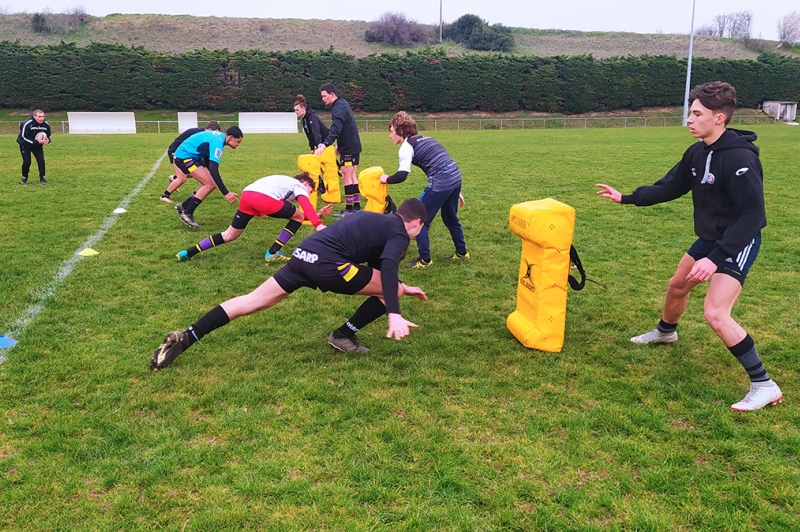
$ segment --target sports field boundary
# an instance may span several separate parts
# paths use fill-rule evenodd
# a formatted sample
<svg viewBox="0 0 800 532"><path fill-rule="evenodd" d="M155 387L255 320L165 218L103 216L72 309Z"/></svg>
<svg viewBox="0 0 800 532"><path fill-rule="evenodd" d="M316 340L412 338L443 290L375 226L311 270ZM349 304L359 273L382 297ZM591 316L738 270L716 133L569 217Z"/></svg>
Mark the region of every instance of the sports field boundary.
<svg viewBox="0 0 800 532"><path fill-rule="evenodd" d="M82 250L95 246L109 230L113 227L121 213L112 212L103 222L98 230L93 234L66 260L62 264L47 284L34 290L32 294L33 303L26 308L14 321L10 329L4 336L14 339L22 335L28 327L45 308L46 301L52 297L63 282L72 272L80 261L86 258L79 254ZM167 154L166 150L154 164L150 171L120 203L114 210L125 209L155 174ZM10 346L0 351L0 366L6 361L8 352L14 346Z"/></svg>

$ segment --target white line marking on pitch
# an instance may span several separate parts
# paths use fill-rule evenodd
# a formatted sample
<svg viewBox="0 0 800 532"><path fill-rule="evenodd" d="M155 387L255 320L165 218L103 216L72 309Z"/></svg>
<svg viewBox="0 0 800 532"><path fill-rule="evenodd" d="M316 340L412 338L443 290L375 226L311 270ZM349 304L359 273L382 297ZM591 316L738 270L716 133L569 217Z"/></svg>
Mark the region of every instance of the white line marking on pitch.
<svg viewBox="0 0 800 532"><path fill-rule="evenodd" d="M16 319L6 337L19 338L34 319L44 310L46 301L53 296L60 285L72 272L78 263L86 257L77 254L84 249L94 247L115 223L119 215L114 212L104 220L98 231L88 238L70 258L63 262L58 271L47 285L36 290L32 293L34 302ZM154 165L149 173L122 201L117 208L126 208L153 176L166 156L166 151ZM12 350L13 346L0 351L0 366L7 360L7 351Z"/></svg>

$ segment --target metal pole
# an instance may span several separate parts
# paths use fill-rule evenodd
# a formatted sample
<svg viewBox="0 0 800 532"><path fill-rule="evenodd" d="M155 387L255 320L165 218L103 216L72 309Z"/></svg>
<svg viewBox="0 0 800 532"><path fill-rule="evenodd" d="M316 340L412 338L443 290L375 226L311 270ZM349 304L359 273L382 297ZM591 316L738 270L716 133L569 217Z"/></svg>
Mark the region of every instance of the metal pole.
<svg viewBox="0 0 800 532"><path fill-rule="evenodd" d="M443 0L440 0L440 21L439 42L441 45L442 41L442 26L443 28L442 19L442 4Z"/></svg>
<svg viewBox="0 0 800 532"><path fill-rule="evenodd" d="M696 0L693 0L692 19L691 21L690 38L688 56L686 80L684 102L683 116L682 125L686 127L689 110L689 102L688 104L691 79L691 72L693 49L694 23L695 13L695 8Z"/></svg>

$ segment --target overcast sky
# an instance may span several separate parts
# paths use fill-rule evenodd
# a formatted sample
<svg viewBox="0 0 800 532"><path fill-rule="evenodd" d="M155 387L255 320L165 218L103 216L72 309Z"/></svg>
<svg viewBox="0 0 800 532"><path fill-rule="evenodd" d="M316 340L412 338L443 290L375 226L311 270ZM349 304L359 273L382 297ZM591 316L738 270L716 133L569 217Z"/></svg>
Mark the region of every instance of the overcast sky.
<svg viewBox="0 0 800 532"><path fill-rule="evenodd" d="M544 29L568 29L586 31L623 31L643 33L690 33L693 0L559 0L546 2L534 0L441 0L443 21L451 22L466 13L475 14L492 24L499 23L509 26ZM296 2L273 0L233 0L229 2L212 0L0 0L0 13L35 13L48 9L54 13L62 13L81 5L90 15L105 16L112 13L183 14L202 16L360 20L371 21L388 11L400 12L421 23L439 23L440 0L406 0L391 2L383 0L303 0ZM753 14L753 37L777 40L777 21L792 10L800 10L800 3L790 0L696 0L695 27L710 24L715 15L749 11Z"/></svg>

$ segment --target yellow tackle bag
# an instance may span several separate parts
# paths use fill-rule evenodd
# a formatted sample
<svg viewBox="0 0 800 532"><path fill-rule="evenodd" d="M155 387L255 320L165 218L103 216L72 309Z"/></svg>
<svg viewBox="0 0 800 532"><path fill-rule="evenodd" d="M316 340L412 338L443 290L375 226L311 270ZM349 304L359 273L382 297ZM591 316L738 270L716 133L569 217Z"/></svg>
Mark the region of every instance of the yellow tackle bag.
<svg viewBox="0 0 800 532"><path fill-rule="evenodd" d="M380 176L384 173L384 169L379 166L373 166L359 172L358 177L358 183L359 191L362 197L366 198L367 202L363 209L368 212L385 213L397 211L394 204L388 194L388 185L380 182Z"/></svg>
<svg viewBox="0 0 800 532"><path fill-rule="evenodd" d="M518 277L516 310L507 317L507 327L524 346L550 352L559 352L563 348L565 328L568 282L576 291L584 287L585 274L576 253L571 245L574 231L575 213L573 208L554 199L548 198L514 205L510 209L509 224L512 231L522 239L522 251ZM570 276L570 264L575 261L582 277L580 283Z"/></svg>
<svg viewBox="0 0 800 532"><path fill-rule="evenodd" d="M297 162L299 170L306 173L317 183L319 183L320 169L320 157L312 154L303 154L298 157L298 162ZM309 194L309 200L314 209L316 210L318 195L316 188L315 191ZM306 218L302 223L305 225L311 225L311 222Z"/></svg>

